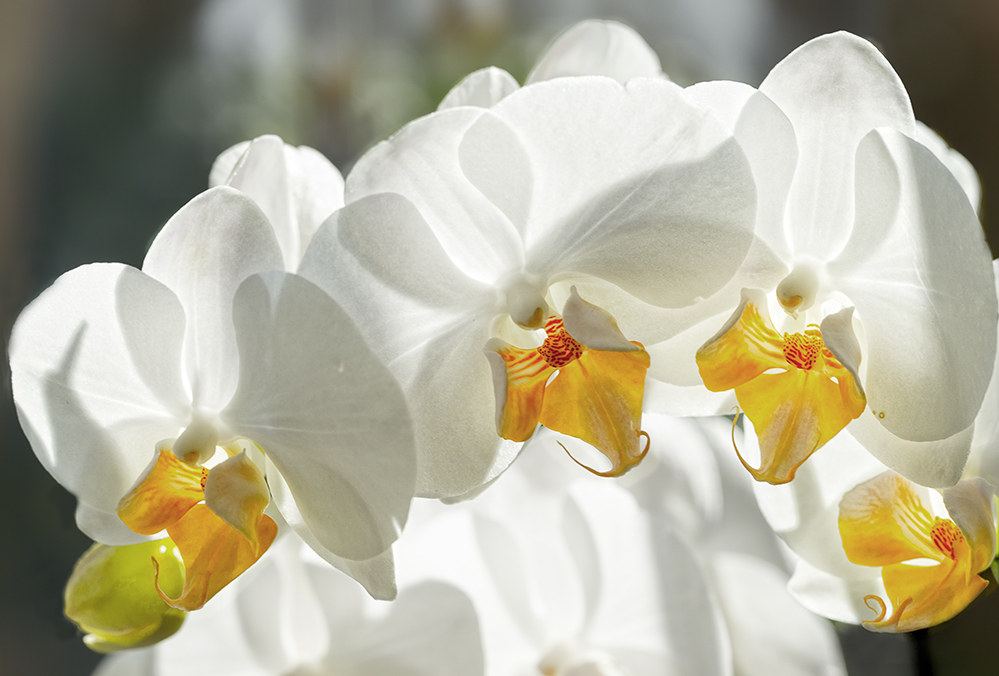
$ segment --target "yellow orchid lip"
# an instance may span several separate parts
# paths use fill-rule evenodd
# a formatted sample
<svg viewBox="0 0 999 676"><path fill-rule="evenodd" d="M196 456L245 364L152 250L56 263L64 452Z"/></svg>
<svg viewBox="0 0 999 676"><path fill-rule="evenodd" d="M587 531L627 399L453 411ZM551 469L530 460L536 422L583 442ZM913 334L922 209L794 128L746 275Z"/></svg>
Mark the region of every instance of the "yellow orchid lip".
<svg viewBox="0 0 999 676"><path fill-rule="evenodd" d="M183 588L179 597L171 597L159 585L159 563L153 560L150 572L159 595L171 607L189 611L202 607L211 597L255 562L270 546L277 534L277 524L263 512L269 501L267 486L259 469L240 452L212 469L183 462L171 449L161 448L152 466L119 503L117 513L124 523L136 533L151 535L166 530L183 559L185 572Z"/></svg>
<svg viewBox="0 0 999 676"><path fill-rule="evenodd" d="M857 364L844 365L824 341L821 327L812 325L803 332L778 334L765 316L765 299L744 291L743 303L720 332L698 350L696 359L703 382L710 391L734 390L740 408L753 423L759 438L761 457L760 467L754 468L739 456L743 464L756 480L778 485L793 480L797 467L865 410L867 400L856 376ZM851 308L844 317L833 315L838 322L850 321Z"/></svg>
<svg viewBox="0 0 999 676"><path fill-rule="evenodd" d="M844 550L850 561L859 565L879 567L888 600L876 595L865 595L864 602L877 616L862 623L870 630L881 632L905 632L937 625L955 616L985 589L988 583L977 574L988 568L995 555L995 529L991 507L983 501L978 503L965 500L959 508L963 517L970 508L972 522L988 521L991 525L984 534L963 531L954 520L933 515L927 501L918 493L914 484L893 472L887 471L854 487L841 500L839 508L839 528ZM968 486L959 484L956 491L973 492ZM889 602L893 610L888 616Z"/></svg>
<svg viewBox="0 0 999 676"><path fill-rule="evenodd" d="M649 438L640 428L645 378L651 360L642 345L625 339L609 314L581 299L573 288L562 317L550 314L545 324L546 337L541 347L529 349L516 348L496 339L487 344L486 353L492 365L497 401L497 432L502 438L523 442L532 437L539 423L550 429L581 439L594 447L611 462L610 470L599 471L577 462L589 471L602 476L620 476L641 461L648 450L648 443L641 449L641 438ZM607 349L595 349L574 338L564 324L576 321L582 333L595 336Z"/></svg>

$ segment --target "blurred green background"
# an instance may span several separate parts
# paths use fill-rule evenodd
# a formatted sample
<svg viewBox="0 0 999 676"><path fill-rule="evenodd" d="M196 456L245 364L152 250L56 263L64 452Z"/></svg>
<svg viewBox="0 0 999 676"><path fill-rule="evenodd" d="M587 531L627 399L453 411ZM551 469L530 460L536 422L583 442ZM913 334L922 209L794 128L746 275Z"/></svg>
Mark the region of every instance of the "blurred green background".
<svg viewBox="0 0 999 676"><path fill-rule="evenodd" d="M993 0L555 0L173 0L166 2L139 0L0 0L0 334L5 342L19 310L64 271L93 261L120 261L139 266L148 243L170 215L206 186L210 162L228 145L264 133L277 133L292 143L316 146L346 173L356 156L412 118L430 111L451 86L474 68L498 64L522 80L536 57L560 30L583 17L618 18L636 28L662 57L664 69L680 84L721 77L757 85L776 62L807 38L842 28L876 41L906 83L918 117L939 132L978 168L984 188L983 220L992 242L998 242L999 208L989 209L999 189L999 4ZM19 429L10 396L9 369L4 360L0 406L2 486L0 493L0 675L89 674L97 662L61 614L61 588L76 558L90 544L73 523L74 500L40 467ZM993 637L999 634L999 596L988 592L956 620L915 637L881 636L846 627L841 632L850 674L997 674Z"/></svg>

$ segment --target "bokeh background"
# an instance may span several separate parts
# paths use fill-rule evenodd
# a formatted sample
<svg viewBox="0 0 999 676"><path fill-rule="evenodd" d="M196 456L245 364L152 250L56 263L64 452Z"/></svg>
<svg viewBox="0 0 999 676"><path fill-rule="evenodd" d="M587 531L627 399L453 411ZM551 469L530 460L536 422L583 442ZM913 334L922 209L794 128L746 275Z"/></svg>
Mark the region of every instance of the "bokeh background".
<svg viewBox="0 0 999 676"><path fill-rule="evenodd" d="M5 344L18 311L65 270L93 261L120 261L139 266L149 241L170 215L206 186L209 167L218 153L235 142L268 132L321 150L345 172L361 152L414 117L427 113L464 74L486 65L500 65L522 80L536 57L560 30L583 17L617 18L635 27L661 56L664 69L680 84L723 77L758 85L772 66L796 46L818 34L845 28L875 41L902 77L919 118L937 130L978 168L984 188L983 220L994 250L999 242L999 171L999 3L989 0L390 0L0 0L0 334ZM0 402L0 675L90 674L99 658L83 647L74 628L61 614L61 588L76 558L90 544L73 523L74 500L40 467L19 429L10 395L9 368L3 361ZM911 636L877 636L852 627L839 627L850 674L996 674L999 601L994 585L954 622Z"/></svg>

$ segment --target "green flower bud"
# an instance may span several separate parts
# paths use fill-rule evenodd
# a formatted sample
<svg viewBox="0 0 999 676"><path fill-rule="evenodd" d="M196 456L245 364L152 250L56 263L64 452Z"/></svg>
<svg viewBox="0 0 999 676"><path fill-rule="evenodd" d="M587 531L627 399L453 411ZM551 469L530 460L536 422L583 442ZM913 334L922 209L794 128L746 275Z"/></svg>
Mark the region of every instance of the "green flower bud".
<svg viewBox="0 0 999 676"><path fill-rule="evenodd" d="M169 607L157 591L154 558L159 568L159 586L169 596L178 596L184 584L184 564L176 547L169 538L130 546L112 546L96 543L84 553L74 566L64 593L64 614L85 633L84 643L95 652L106 653L152 645L174 634L184 621L187 612Z"/></svg>

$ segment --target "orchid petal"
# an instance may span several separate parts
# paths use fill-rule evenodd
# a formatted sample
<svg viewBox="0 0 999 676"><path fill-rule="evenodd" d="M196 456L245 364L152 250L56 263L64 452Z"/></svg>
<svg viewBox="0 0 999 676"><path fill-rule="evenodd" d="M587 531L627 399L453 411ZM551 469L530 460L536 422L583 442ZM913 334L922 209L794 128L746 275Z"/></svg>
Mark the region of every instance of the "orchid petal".
<svg viewBox="0 0 999 676"><path fill-rule="evenodd" d="M95 541L112 546L124 546L142 543L150 540L154 536L143 536L129 529L122 521L116 512L100 510L83 502L78 502L75 514L76 525L87 537Z"/></svg>
<svg viewBox="0 0 999 676"><path fill-rule="evenodd" d="M730 552L722 552L715 559L712 566L717 587L719 602L726 617L732 644L736 673L747 676L768 676L775 673L802 676L829 672L834 669L846 673L838 643L830 624L801 607L787 592L787 576L772 565L756 557Z"/></svg>
<svg viewBox="0 0 999 676"><path fill-rule="evenodd" d="M729 280L749 250L755 215L755 187L744 155L734 140L705 111L686 101L680 88L664 80L638 79L624 87L606 78L591 77L553 80L524 88L503 100L490 111L514 128L522 143L515 148L491 147L497 161L514 167L518 161L513 155L526 151L534 176L533 199L525 233L528 252L527 269L543 276L581 274L604 278L645 301L661 306L682 307L714 292ZM608 175L616 178L609 186Z"/></svg>
<svg viewBox="0 0 999 676"><path fill-rule="evenodd" d="M664 77L658 56L637 32L625 25L614 21L588 20L577 23L558 36L539 59L527 79L527 84L563 77L594 75L606 76L623 83L634 77Z"/></svg>
<svg viewBox="0 0 999 676"><path fill-rule="evenodd" d="M454 497L469 493L498 475L514 458L519 445L497 439L494 398L489 363L482 350L490 336L490 326L479 318L485 312L495 314L495 291L469 278L455 267L412 204L400 196L383 193L348 205L318 231L302 264L301 272L333 296L359 324L373 350L387 362L408 395L417 441L418 463L417 494L424 497Z"/></svg>
<svg viewBox="0 0 999 676"><path fill-rule="evenodd" d="M93 264L65 273L22 312L11 335L10 352L13 393L21 424L38 458L59 482L90 507L110 513L144 469L157 441L175 436L190 408L181 382L180 359L185 318L176 296L166 287L133 268L115 264Z"/></svg>
<svg viewBox="0 0 999 676"><path fill-rule="evenodd" d="M239 387L223 416L233 430L259 444L287 482L308 527L325 548L344 558L363 559L379 555L395 540L406 519L413 490L415 459L410 421L404 399L394 378L368 347L350 318L319 288L297 275L275 272L250 277L237 292L232 305L240 359Z"/></svg>
<svg viewBox="0 0 999 676"><path fill-rule="evenodd" d="M732 131L746 155L756 179L757 195L757 221L755 233L784 261L792 260L785 218L785 212L788 196L798 159L798 151L794 128L783 111L764 94L750 86L737 82L715 81L695 84L685 89L685 94L694 101L710 109L726 128Z"/></svg>
<svg viewBox="0 0 999 676"><path fill-rule="evenodd" d="M706 571L687 542L668 525L661 524L655 536L661 599L667 615L667 634L675 653L679 673L702 674L708 676L726 676L732 673L732 648L722 613L705 575Z"/></svg>
<svg viewBox="0 0 999 676"><path fill-rule="evenodd" d="M232 146L221 153L213 163L209 173L209 187L213 188L218 186L227 185L230 177L238 166L245 155L252 141L242 141Z"/></svg>
<svg viewBox="0 0 999 676"><path fill-rule="evenodd" d="M517 133L518 132L505 121L486 111L468 128L457 149L460 167L466 179L488 199L490 203L496 206L514 227L519 235L523 235L535 195L533 170L528 153Z"/></svg>
<svg viewBox="0 0 999 676"><path fill-rule="evenodd" d="M458 318L495 302L493 290L462 273L446 253L415 206L403 196L386 193L363 198L339 211L317 232L300 267L300 274L325 290L358 322L372 348L388 363L434 337Z"/></svg>
<svg viewBox="0 0 999 676"><path fill-rule="evenodd" d="M461 80L455 87L451 89L438 106L437 111L462 106L470 106L484 108L489 108L521 87L514 77L504 70L491 66L473 72Z"/></svg>
<svg viewBox="0 0 999 676"><path fill-rule="evenodd" d="M409 676L472 676L483 673L483 658L478 617L474 607L467 595L452 585L436 581L427 581L404 589L387 614L355 636L350 646L339 654L331 654L327 660L335 670L337 664L348 664L359 673L374 674L405 674Z"/></svg>
<svg viewBox="0 0 999 676"><path fill-rule="evenodd" d="M97 668L93 673L93 676L158 676L155 667L155 652L151 650L136 650L116 654L108 657L101 661Z"/></svg>
<svg viewBox="0 0 999 676"><path fill-rule="evenodd" d="M666 623L679 618L668 617L661 597L655 593L660 584L653 543L648 534L649 522L629 492L602 482L575 482L569 491L562 518L564 534L585 585L587 605L581 636L592 645L612 652L629 667L629 655L657 655L664 660L669 655Z"/></svg>
<svg viewBox="0 0 999 676"><path fill-rule="evenodd" d="M240 625L246 638L247 649L270 674L288 674L301 664L315 663L343 638L331 627L325 626L323 604L309 578L307 570L314 568L302 560L304 545L296 537L288 536L275 543L267 557L258 562L249 578L241 579L234 604L237 617L229 621ZM324 566L331 576L343 577ZM360 592L354 588L355 596L361 596ZM344 580L347 585L353 586L352 582Z"/></svg>
<svg viewBox="0 0 999 676"><path fill-rule="evenodd" d="M995 501L996 488L980 477L975 477L959 482L956 486L945 488L942 492L945 505L950 516L967 539L972 555L970 569L974 571L982 571L991 564L997 553L997 513Z"/></svg>
<svg viewBox="0 0 999 676"><path fill-rule="evenodd" d="M144 261L143 272L166 285L179 297L187 317L184 358L195 406L218 410L225 405L235 388L238 372L238 361L231 316L232 298L238 285L249 275L266 270L279 270L284 268L279 247L269 221L250 198L228 187L218 187L202 193L179 210L167 223L153 242Z"/></svg>
<svg viewBox="0 0 999 676"><path fill-rule="evenodd" d="M909 98L900 80L888 62L872 44L851 34L840 32L815 38L797 49L775 66L759 89L778 105L794 126L799 153L797 168L788 198L786 220L793 225L791 245L797 255L811 255L826 261L842 249L851 230L849 226L853 219L855 182L854 157L860 139L875 127L891 127L910 135L915 135L915 123Z"/></svg>
<svg viewBox="0 0 999 676"><path fill-rule="evenodd" d="M322 545L306 523L285 480L268 457L267 462L267 477L273 500L278 506L281 514L295 532L316 554L333 567L354 579L365 589L372 598L379 600L394 600L397 595L393 553L391 548L370 559L357 561L339 557Z"/></svg>
<svg viewBox="0 0 999 676"><path fill-rule="evenodd" d="M788 584L788 592L807 609L836 621L858 624L871 618L872 609L866 605L864 599L871 596L885 598L887 594L878 568L857 566L859 573L856 577L845 577L828 572L812 565L804 558L797 562L791 579Z"/></svg>
<svg viewBox="0 0 999 676"><path fill-rule="evenodd" d="M284 148L285 152L285 160L288 166L299 236L298 255L293 266L287 269L292 272L300 261L317 229L333 212L344 205L344 179L340 171L319 151L307 146L294 147L286 144Z"/></svg>
<svg viewBox="0 0 999 676"><path fill-rule="evenodd" d="M965 192L976 213L980 212L982 195L981 181L973 165L960 153L948 145L945 139L932 129L917 119L915 140L930 149L934 154L948 169L957 180Z"/></svg>
<svg viewBox="0 0 999 676"><path fill-rule="evenodd" d="M865 137L857 153L857 225L843 254L828 267L839 289L853 301L865 330L867 371L864 384L872 410L886 430L904 440L924 442L945 439L970 426L980 406L995 355L996 298L991 261L979 223L962 189L942 164L924 147L893 130L878 130ZM870 448L882 461L927 486L956 482L966 457L967 449L937 460L934 467L919 467L876 445Z"/></svg>
<svg viewBox="0 0 999 676"><path fill-rule="evenodd" d="M974 426L970 457L965 472L967 476L980 476L994 485L999 485L999 369L994 364L991 378ZM993 262L993 273L999 272L999 260ZM996 274L996 284L999 289L999 274Z"/></svg>
<svg viewBox="0 0 999 676"><path fill-rule="evenodd" d="M505 215L468 181L461 166L457 150L468 128L487 111L477 108L463 107L448 109L413 121L389 139L374 147L358 160L346 181L345 197L348 204L368 195L383 192L399 193L412 202L423 216L449 256L464 273L480 281L493 282L508 270L521 266L523 258L522 247L518 234Z"/></svg>
<svg viewBox="0 0 999 676"><path fill-rule="evenodd" d="M249 196L260 208L273 228L277 240L283 254L286 269L294 270L302 254L293 209L289 170L285 156L284 143L278 136L266 135L252 140L224 183Z"/></svg>
<svg viewBox="0 0 999 676"><path fill-rule="evenodd" d="M212 169L212 181L223 178L222 182L247 194L260 206L274 229L283 254L286 269L292 271L297 267L316 229L336 209L342 207L344 182L341 174L322 154L312 148L290 146L275 136L261 136L249 143L239 144L220 155ZM231 158L236 152L240 153L239 158Z"/></svg>

